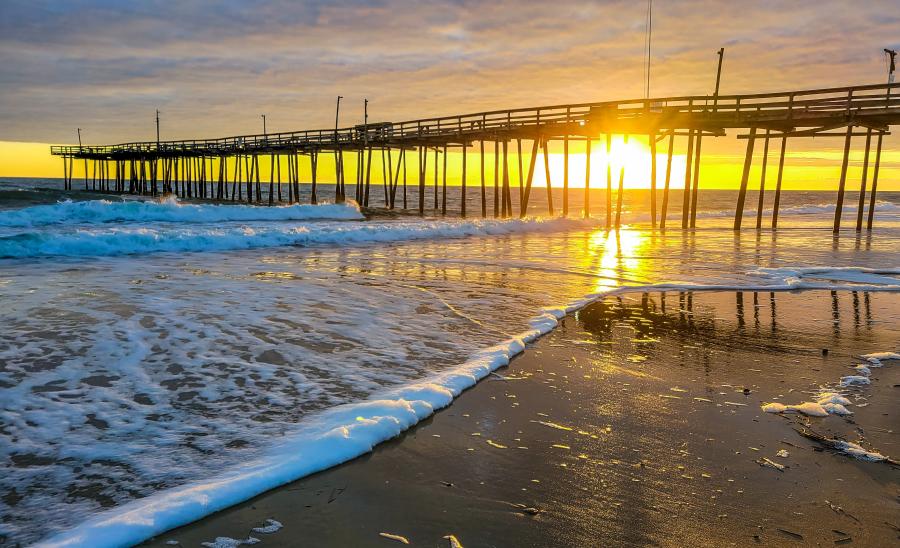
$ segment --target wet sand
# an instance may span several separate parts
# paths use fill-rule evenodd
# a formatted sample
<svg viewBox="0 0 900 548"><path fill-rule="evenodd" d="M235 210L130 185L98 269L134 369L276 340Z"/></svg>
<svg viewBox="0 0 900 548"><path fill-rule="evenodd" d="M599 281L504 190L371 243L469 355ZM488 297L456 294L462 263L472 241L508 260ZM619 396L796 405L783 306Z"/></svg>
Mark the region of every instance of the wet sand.
<svg viewBox="0 0 900 548"><path fill-rule="evenodd" d="M629 546L818 545L888 546L900 543L900 469L888 463L860 461L837 453L797 433L804 426L831 438L840 437L896 458L900 455L897 391L900 387L900 362L871 371L872 386L849 390L854 415L821 418L763 413L759 406L766 402L798 403L812 399L811 393L850 374L861 353L898 350L900 339L900 294L813 291L800 293L639 293L607 298L564 320L558 329L530 346L512 364L459 397L453 405L366 456L290 484L146 543L150 546L199 546L220 537L261 539L258 546L400 546L380 532L406 537L413 546L450 546L445 535L454 535L463 546ZM271 518L284 526L272 534L250 532ZM758 464L763 457L786 467L782 470Z"/></svg>

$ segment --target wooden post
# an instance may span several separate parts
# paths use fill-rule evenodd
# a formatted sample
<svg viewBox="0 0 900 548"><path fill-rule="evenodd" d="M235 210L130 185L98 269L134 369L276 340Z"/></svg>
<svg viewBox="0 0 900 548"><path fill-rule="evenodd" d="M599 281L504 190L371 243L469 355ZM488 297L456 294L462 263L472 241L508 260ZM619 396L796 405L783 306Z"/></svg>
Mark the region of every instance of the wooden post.
<svg viewBox="0 0 900 548"><path fill-rule="evenodd" d="M519 189L518 187L519 195L519 203L521 204L524 194L524 175L522 155L522 139L517 137L517 147L518 169ZM510 210L510 216L512 213Z"/></svg>
<svg viewBox="0 0 900 548"><path fill-rule="evenodd" d="M462 148L462 162L461 185L461 217L466 218L466 203L467 167L467 145L464 141Z"/></svg>
<svg viewBox="0 0 900 548"><path fill-rule="evenodd" d="M261 202L262 197L261 192L260 169L258 160L260 155L254 153L253 158L253 169L255 176L256 200L257 203ZM203 175L201 181L205 189L205 175Z"/></svg>
<svg viewBox="0 0 900 548"><path fill-rule="evenodd" d="M493 214L494 218L498 218L500 213L499 192L500 177L499 170L499 140L494 140L494 171L493 200Z"/></svg>
<svg viewBox="0 0 900 548"><path fill-rule="evenodd" d="M657 161L656 158L656 134L652 131L648 136L651 160L650 187L651 219L651 227L656 228L657 209L656 204L657 193L656 184Z"/></svg>
<svg viewBox="0 0 900 548"><path fill-rule="evenodd" d="M520 218L524 218L526 216L528 204L530 196L534 173L538 150L538 139L537 135L533 140L530 160L528 174L522 200L520 203Z"/></svg>
<svg viewBox="0 0 900 548"><path fill-rule="evenodd" d="M388 208L390 207L390 201L389 192L390 180L388 177L388 163L386 160L386 154L385 147L381 147L382 180L383 184L383 194L384 206Z"/></svg>
<svg viewBox="0 0 900 548"><path fill-rule="evenodd" d="M872 130L870 127L867 131L863 167L858 205L856 231L860 232L862 229L866 190L870 148L872 134Z"/></svg>
<svg viewBox="0 0 900 548"><path fill-rule="evenodd" d="M443 150L443 158L442 181L442 189L441 212L442 215L445 216L447 211L447 147L448 146L444 145Z"/></svg>
<svg viewBox="0 0 900 548"><path fill-rule="evenodd" d="M618 186L615 228L618 229L621 225L621 215L623 203L624 183L625 162L623 162L620 168L620 173ZM625 133L624 138L624 144L627 146L629 135Z"/></svg>
<svg viewBox="0 0 900 548"><path fill-rule="evenodd" d="M562 210L563 217L568 217L568 205L569 183L569 141L568 128L566 128L566 133L564 136L564 141L563 145L564 151L564 172L563 187Z"/></svg>
<svg viewBox="0 0 900 548"><path fill-rule="evenodd" d="M733 229L740 230L742 221L743 211L749 179L749 174L752 163L753 152L755 141L756 128L751 126L750 130L743 169L737 204L736 205L735 217Z"/></svg>
<svg viewBox="0 0 900 548"><path fill-rule="evenodd" d="M394 210L395 198L396 183L393 172L392 157L392 149L387 146L387 160L388 178L389 196L386 196L387 205L389 209Z"/></svg>
<svg viewBox="0 0 900 548"><path fill-rule="evenodd" d="M549 163L548 140L543 138L543 153L545 170L546 186L547 193L548 213L551 217L554 213L551 180Z"/></svg>
<svg viewBox="0 0 900 548"><path fill-rule="evenodd" d="M336 166L336 176L338 183L335 190L335 203L344 203L346 200L346 175L344 167L344 157L342 148L338 148L336 157L337 161Z"/></svg>
<svg viewBox="0 0 900 548"><path fill-rule="evenodd" d="M439 151L437 145L434 149L433 187L434 201L434 211L438 211L439 206Z"/></svg>
<svg viewBox="0 0 900 548"><path fill-rule="evenodd" d="M852 123L848 123L844 146L841 172L833 227L833 232L837 234L840 230L842 211L845 192L846 178L849 161L849 154L853 127Z"/></svg>
<svg viewBox="0 0 900 548"><path fill-rule="evenodd" d="M483 218L487 216L486 201L485 169L485 143L483 139L480 141L481 163L481 209Z"/></svg>
<svg viewBox="0 0 900 548"><path fill-rule="evenodd" d="M418 191L419 215L424 217L426 182L425 180L427 164L427 148L420 146L419 149L419 184Z"/></svg>
<svg viewBox="0 0 900 548"><path fill-rule="evenodd" d="M693 179L693 188L691 202L690 225L691 229L696 227L696 218L699 190L699 184L701 161L702 132L698 129L698 134L696 140Z"/></svg>
<svg viewBox="0 0 900 548"><path fill-rule="evenodd" d="M767 165L769 147L770 133L770 129L767 128L764 139L764 147L762 163L759 194L758 198L757 219L756 226L757 230L761 230L765 193L765 189Z"/></svg>
<svg viewBox="0 0 900 548"><path fill-rule="evenodd" d="M610 230L612 219L612 174L611 167L612 163L611 150L611 144L612 134L607 132L606 137L606 151L607 173L606 198L606 228Z"/></svg>
<svg viewBox="0 0 900 548"><path fill-rule="evenodd" d="M508 160L508 140L503 140L503 166L502 170L503 174L502 211L502 216L505 218L511 216L511 195Z"/></svg>
<svg viewBox="0 0 900 548"><path fill-rule="evenodd" d="M877 141L875 162L873 172L872 185L871 189L869 207L867 219L867 230L871 231L873 226L874 214L876 202L876 196L878 177L879 173L882 144L883 132L879 131Z"/></svg>
<svg viewBox="0 0 900 548"><path fill-rule="evenodd" d="M586 141L585 160L586 161L585 168L584 199L584 218L590 218L590 189L591 167L591 155L592 139L588 136Z"/></svg>
<svg viewBox="0 0 900 548"><path fill-rule="evenodd" d="M784 163L786 145L787 139L786 137L782 137L779 159L778 174L777 172L776 187L773 208L772 226L773 230L777 228L777 223L780 204L780 200Z"/></svg>
<svg viewBox="0 0 900 548"><path fill-rule="evenodd" d="M302 154L297 150L294 157L293 168L293 173L294 199L295 203L300 203L300 169Z"/></svg>
<svg viewBox="0 0 900 548"><path fill-rule="evenodd" d="M318 155L318 151L314 149L310 151L311 182L311 190L310 203L314 205L318 203L317 188L317 177Z"/></svg>
<svg viewBox="0 0 900 548"><path fill-rule="evenodd" d="M368 208L369 205L370 190L371 178L371 171L372 151L372 147L368 147L366 153L367 161L366 159L365 181L364 188L363 205Z"/></svg>
<svg viewBox="0 0 900 548"><path fill-rule="evenodd" d="M405 155L405 149L403 149L401 153L402 158L403 178L403 208L407 210L407 167Z"/></svg>
<svg viewBox="0 0 900 548"><path fill-rule="evenodd" d="M688 146L686 158L686 166L684 179L684 183L682 215L682 228L685 229L689 227L689 213L690 199L692 191L691 178L691 170L693 158L694 136L694 130L688 130Z"/></svg>

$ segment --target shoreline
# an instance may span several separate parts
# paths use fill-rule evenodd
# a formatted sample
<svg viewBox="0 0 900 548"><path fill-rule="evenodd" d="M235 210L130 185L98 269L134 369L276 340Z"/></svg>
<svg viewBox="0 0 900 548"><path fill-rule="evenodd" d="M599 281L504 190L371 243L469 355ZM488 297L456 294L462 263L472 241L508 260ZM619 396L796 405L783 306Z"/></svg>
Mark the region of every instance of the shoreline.
<svg viewBox="0 0 900 548"><path fill-rule="evenodd" d="M236 533L242 530L246 532L257 526L265 525L267 519L274 519L285 526L282 530L271 535L256 534L265 543L262 545L285 546L290 545L297 540L296 534L301 534L301 538L307 538L305 532L297 529L295 520L299 519L304 527L311 527L315 534L315 538L320 538L327 530L336 528L336 523L331 521L331 516L322 524L317 525L311 522L315 520L315 512L301 519L288 512L289 519L285 517L285 511L290 509L307 508L316 508L324 512L338 499L344 501L355 498L360 500L346 502L356 512L366 512L367 504L373 503L372 497L376 498L387 494L388 486L381 488L375 478L388 477L388 481L400 481L408 473L420 478L444 467L448 467L455 472L448 475L454 477L447 481L457 487L465 482L457 478L461 471L456 469L457 465L447 461L452 460L448 454L449 449L441 447L450 435L458 453L465 449L463 455L493 451L501 453L511 452L514 448L509 439L501 438L501 431L494 432L494 438L483 432L478 436L467 436L459 431L462 420L474 416L473 411L483 414L493 410L500 395L498 389L503 388L503 397L518 404L515 393L511 399L508 387L523 386L522 380L528 382L537 375L536 371L559 374L563 371L551 372L546 362L552 358L571 358L576 364L582 358L587 359L582 351L580 344L566 350L558 350L560 341L570 341L576 327L579 323L578 319L570 316L562 320L563 325L529 347L529 351L515 359L508 370L504 370L500 377L491 376L490 380L478 384L482 387L477 390L468 390L460 396L453 406L443 412L427 418L409 430L402 433L397 437L381 444L372 452L335 467L314 474L292 483L268 492L180 529L162 535L146 544L152 546L164 546L165 542L174 538L179 540L183 546L197 545L202 541L211 541L216 537L225 535L234 538L244 538ZM508 500L500 504L505 510L492 509L493 513L500 512L504 517L503 523L510 525L505 519L507 513L514 515L516 520L531 520L538 524L547 515L552 514L546 503L531 502L536 499L523 499L523 502ZM565 425L573 416L567 416L564 420L551 411L545 420L538 420L540 416L527 418L527 426L533 431L536 427L538 432L561 434L566 434L570 432ZM789 420L781 416L774 416L761 412L758 406L742 405L724 405L731 415L749 413L759 416L752 423L765 421L770 430L773 424ZM590 461L607 459L596 459L595 452L602 449L597 444L599 439L605 438L604 428L611 428L615 430L620 427L611 423L607 425L592 425L600 428L594 436L587 436L588 440L595 439L593 449L580 454L570 466L578 466L579 461L586 460ZM794 453L808 453L812 455L819 454L810 442L805 444L799 436L795 439L771 441L772 446L782 447ZM409 494L416 498L415 492L420 488L429 491L436 490L443 495L454 490L440 482L433 485L429 482L428 486L401 486L400 490L413 490ZM470 528L463 528L463 533L457 534L450 530L448 534L455 534L463 545L482 545ZM552 444L550 448L541 453L545 457L556 452L569 453L576 450L568 438L565 443ZM488 502L483 495L473 495L478 488L471 486L472 492L465 494L455 505L464 507L468 498L472 495L476 504L494 505L496 501ZM843 463L835 466L848 467L886 467L890 465L874 463L852 463L848 457L835 455L833 459L847 459ZM438 462L432 471L432 464L423 465L415 459L410 459L408 452L426 459L425 455L437 455ZM363 542L364 545L385 545L385 539L376 535L371 540L366 537L353 537L353 543ZM608 371L612 375L624 375L630 379L645 382L652 376L634 375L635 371L622 373L621 368ZM851 505L844 504L848 511L855 519L872 518L871 509L850 511ZM360 482L364 483L366 492L361 494L337 485L343 481L349 485ZM836 513L835 509L820 505L815 507L815 514L820 518ZM539 483L523 480L521 489L535 490L540 488ZM788 533L778 533L778 527L769 527L766 534L770 535L774 533L783 536L782 541L792 538ZM807 469L812 466L822 466L813 459L795 466ZM435 543L439 541L441 537L436 537L425 539L411 534L410 541L415 536L417 541ZM394 528L384 527L389 534L402 534L404 529L398 525ZM522 428L526 420L519 416L514 422L519 432L526 431ZM638 463L630 463L630 465L639 465L636 470L649 470L649 464L642 460ZM714 451L703 458L723 458L721 451ZM753 462L751 469L745 473L765 470L761 466ZM401 463L390 462L398 451L401 455ZM686 416L690 416L698 412L698 408L687 409ZM488 527L499 534L505 528L498 526ZM493 423L492 427L500 429L505 420ZM790 525L783 525L779 528L789 532L793 531ZM864 538L862 532L854 532L858 541ZM625 451L620 457L623 462L627 459L629 451ZM512 476L522 476L521 472L517 470L512 472ZM667 404L677 400L668 398L662 398ZM708 402L695 402L695 405L708 406ZM831 498L841 498L839 493L831 493ZM627 296L618 295L612 299L627 299ZM676 397L680 396L678 391L666 395ZM689 484L700 478L692 475ZM697 300L705 298L698 293L694 295ZM876 472L874 473L889 476L890 472ZM371 526L371 519L361 518ZM788 432L782 432L777 435L782 438ZM560 467L565 468L566 462L559 462ZM892 480L895 484L897 476L895 471ZM663 493L671 497L673 493L666 493L663 485ZM548 426L539 423L545 423L564 427ZM538 534L531 528L529 535ZM866 406L867 413L871 414L870 406ZM765 433L766 427L755 434ZM550 404L554 406L562 402L556 401ZM366 467L373 467L376 469L366 471ZM772 471L778 477L783 473ZM634 447L628 447L632 451L639 451ZM866 469L865 473L872 473L872 469ZM777 458L774 454L767 457L773 459ZM753 535L748 535L748 541L753 539ZM528 449L519 449L518 451L528 452ZM542 469L541 473L547 474L547 470ZM327 496L328 502L321 502ZM417 499L417 505L424 502ZM772 482L772 477L764 480ZM770 541L779 537L769 537ZM889 391L882 389L881 394ZM757 514L762 509L756 508ZM344 540L335 542L339 545ZM529 442L528 447L534 450ZM641 448L642 453L648 450ZM414 507L406 510L414 511ZM887 370L881 373L889 374ZM505 463L501 469L510 463ZM831 467L834 463L825 465ZM808 493L810 488L804 488ZM758 472L752 476L759 476ZM744 476L745 480L751 476ZM825 420L832 421L831 417ZM365 500L370 501L363 505ZM615 383L621 384L622 380ZM429 507L435 504L429 503ZM381 508L376 504L375 508ZM371 478L367 480L362 477ZM729 531L735 532L727 527ZM500 378L505 377L505 381ZM846 419L836 419L842 421Z"/></svg>

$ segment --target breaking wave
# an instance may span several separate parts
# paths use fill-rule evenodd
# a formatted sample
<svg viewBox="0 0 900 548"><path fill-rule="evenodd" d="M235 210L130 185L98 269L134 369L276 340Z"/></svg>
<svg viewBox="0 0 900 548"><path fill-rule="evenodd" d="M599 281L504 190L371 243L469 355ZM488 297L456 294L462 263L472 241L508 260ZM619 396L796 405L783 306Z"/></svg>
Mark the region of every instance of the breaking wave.
<svg viewBox="0 0 900 548"><path fill-rule="evenodd" d="M529 219L523 220L373 222L359 223L326 222L282 224L262 223L220 227L207 225L193 226L145 226L83 227L68 231L30 231L0 237L0 258L23 258L49 256L91 257L168 252L224 251L266 247L293 246L338 245L490 235L498 235L534 231L555 231L590 226L590 221L556 219L552 220ZM331 206L352 211L357 211L346 206ZM277 208L258 208L263 211Z"/></svg>
<svg viewBox="0 0 900 548"><path fill-rule="evenodd" d="M117 222L159 222L206 223L261 221L342 220L362 220L363 216L354 204L295 205L277 206L190 204L181 203L173 198L157 202L132 200L117 202L106 200L74 201L67 200L52 204L35 206L0 212L0 227L22 228L60 224L97 224Z"/></svg>

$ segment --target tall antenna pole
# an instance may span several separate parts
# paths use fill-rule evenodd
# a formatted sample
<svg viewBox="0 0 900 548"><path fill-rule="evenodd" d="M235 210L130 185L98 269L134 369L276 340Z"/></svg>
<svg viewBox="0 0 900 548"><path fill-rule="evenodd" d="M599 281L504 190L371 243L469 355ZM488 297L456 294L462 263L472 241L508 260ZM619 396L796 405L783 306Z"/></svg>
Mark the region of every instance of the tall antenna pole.
<svg viewBox="0 0 900 548"><path fill-rule="evenodd" d="M157 148L159 147L160 139L160 118L159 116L160 112L157 108L156 111L156 134Z"/></svg>
<svg viewBox="0 0 900 548"><path fill-rule="evenodd" d="M649 98L650 92L651 66L651 53L652 31L652 0L648 0L647 19L647 47L646 56L647 54L646 63L646 77L645 98Z"/></svg>
<svg viewBox="0 0 900 548"><path fill-rule="evenodd" d="M721 75L724 53L724 46L717 51L718 59L718 63L714 96L714 111L717 110L716 106L717 104L720 86Z"/></svg>
<svg viewBox="0 0 900 548"><path fill-rule="evenodd" d="M77 132L78 138L79 148L81 148L82 147L81 128L77 128Z"/></svg>
<svg viewBox="0 0 900 548"><path fill-rule="evenodd" d="M267 136L266 123L266 114L261 114L261 116L263 123L263 134L265 138Z"/></svg>

